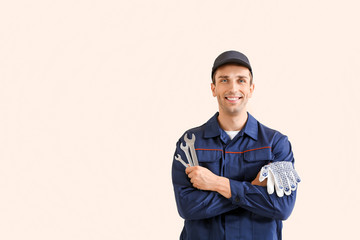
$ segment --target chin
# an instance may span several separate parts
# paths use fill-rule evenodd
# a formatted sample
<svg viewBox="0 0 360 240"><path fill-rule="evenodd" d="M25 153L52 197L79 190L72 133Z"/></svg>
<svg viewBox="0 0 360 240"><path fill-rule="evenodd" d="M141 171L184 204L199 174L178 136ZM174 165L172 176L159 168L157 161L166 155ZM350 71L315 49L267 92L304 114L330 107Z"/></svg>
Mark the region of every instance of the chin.
<svg viewBox="0 0 360 240"><path fill-rule="evenodd" d="M243 112L242 109L230 109L226 111L228 113L226 114L233 115L234 116L239 115Z"/></svg>

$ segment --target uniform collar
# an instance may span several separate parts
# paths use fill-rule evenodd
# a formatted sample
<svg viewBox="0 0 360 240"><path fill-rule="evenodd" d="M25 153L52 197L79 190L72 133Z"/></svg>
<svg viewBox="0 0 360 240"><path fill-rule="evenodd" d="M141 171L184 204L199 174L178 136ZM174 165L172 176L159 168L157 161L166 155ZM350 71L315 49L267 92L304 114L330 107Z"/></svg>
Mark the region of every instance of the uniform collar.
<svg viewBox="0 0 360 240"><path fill-rule="evenodd" d="M248 114L248 118L244 128L244 133L255 140L259 139L258 138L258 122L249 112Z"/></svg>
<svg viewBox="0 0 360 240"><path fill-rule="evenodd" d="M217 112L216 114L205 123L205 127L204 136L206 138L210 138L220 136L222 131L217 120L219 113ZM246 123L243 129L242 128L243 133L247 135L255 140L257 140L258 136L258 122L252 115L248 113L248 118Z"/></svg>

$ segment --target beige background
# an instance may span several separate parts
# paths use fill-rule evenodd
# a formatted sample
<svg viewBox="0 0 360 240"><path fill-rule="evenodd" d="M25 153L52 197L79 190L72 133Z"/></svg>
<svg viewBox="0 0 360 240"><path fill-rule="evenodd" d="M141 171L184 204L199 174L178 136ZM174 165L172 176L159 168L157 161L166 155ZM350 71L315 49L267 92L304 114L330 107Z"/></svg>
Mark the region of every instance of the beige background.
<svg viewBox="0 0 360 240"><path fill-rule="evenodd" d="M355 183L358 179L360 119L359 108L360 45L358 1L268 1L229 1L158 1L73 1L21 1L1 1L0 10L0 239L9 240L34 239L38 240L149 239L178 239L183 220L177 214L171 181L171 163L176 141L185 130L203 123L216 112L217 104L210 91L210 71L214 58L223 51L233 49L242 51L249 56L254 70L255 92L248 109L261 122L286 134L292 142L298 171L302 178L294 211L288 220L284 222L284 239L354 239L358 238L359 190Z"/></svg>

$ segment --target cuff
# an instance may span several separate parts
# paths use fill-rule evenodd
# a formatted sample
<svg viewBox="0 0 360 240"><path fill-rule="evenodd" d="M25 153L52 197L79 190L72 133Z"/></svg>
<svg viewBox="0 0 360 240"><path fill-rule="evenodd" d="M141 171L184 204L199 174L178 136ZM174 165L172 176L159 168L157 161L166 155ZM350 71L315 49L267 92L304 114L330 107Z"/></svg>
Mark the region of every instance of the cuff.
<svg viewBox="0 0 360 240"><path fill-rule="evenodd" d="M232 204L239 205L243 202L244 198L244 187L243 182L238 181L230 179L231 199L230 197L230 199L232 202Z"/></svg>

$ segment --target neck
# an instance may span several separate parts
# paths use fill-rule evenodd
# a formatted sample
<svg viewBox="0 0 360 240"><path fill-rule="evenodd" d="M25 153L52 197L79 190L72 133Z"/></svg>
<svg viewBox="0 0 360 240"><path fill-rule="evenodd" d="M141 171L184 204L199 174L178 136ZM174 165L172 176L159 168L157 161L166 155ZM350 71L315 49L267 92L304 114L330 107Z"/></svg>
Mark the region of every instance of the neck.
<svg viewBox="0 0 360 240"><path fill-rule="evenodd" d="M244 127L248 117L248 115L246 111L239 114L233 115L227 115L223 113L221 111L219 112L218 121L220 126L223 130L228 131L239 131Z"/></svg>

